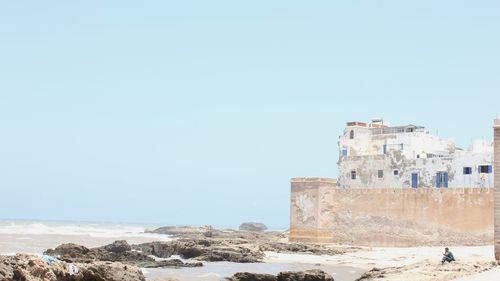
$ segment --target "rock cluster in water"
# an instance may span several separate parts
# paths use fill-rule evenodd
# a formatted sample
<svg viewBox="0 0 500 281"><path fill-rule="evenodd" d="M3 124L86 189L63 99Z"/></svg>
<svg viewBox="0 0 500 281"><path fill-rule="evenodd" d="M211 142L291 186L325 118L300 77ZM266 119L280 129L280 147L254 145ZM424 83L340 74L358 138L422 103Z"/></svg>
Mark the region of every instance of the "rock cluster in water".
<svg viewBox="0 0 500 281"><path fill-rule="evenodd" d="M166 267L193 267L202 266L201 262L191 263L186 263L178 259L158 260L146 253L134 250L132 248L126 241L120 240L102 247L92 248L90 249L86 247L71 243L63 244L55 248L45 251L45 254L56 257L60 260L72 263L87 263L99 261L119 262L145 268Z"/></svg>
<svg viewBox="0 0 500 281"><path fill-rule="evenodd" d="M164 267L191 267L202 266L201 260L213 262L222 261L242 263L251 263L262 262L265 256L265 251L322 254L336 255L346 252L348 249L331 248L323 245L290 243L281 242L274 234L242 232L213 232L211 237L207 237L196 230L189 234L183 233L189 238L181 238L170 241L157 241L134 245L129 245L125 240L120 240L106 246L91 248L71 243L63 244L53 249L48 249L44 254L54 256L63 261L85 263L101 261L119 262L145 268ZM186 262L172 256L178 256L183 259L190 259L195 262Z"/></svg>
<svg viewBox="0 0 500 281"><path fill-rule="evenodd" d="M287 233L270 231L264 232L238 231L227 229L215 229L209 226L202 227L178 226L166 226L150 231L152 233L163 234L179 238L182 243L189 243L190 240L194 244L188 248L198 248L201 252L212 249L221 248L229 248L238 251L238 248L245 248L251 251L256 259L260 259L264 251L270 251L284 253L303 253L333 255L360 250L358 247L337 247L330 245L311 244L301 243L289 243L287 237ZM171 242L153 242L167 245ZM211 260L207 259L202 258L202 260ZM152 243L146 243L145 245Z"/></svg>

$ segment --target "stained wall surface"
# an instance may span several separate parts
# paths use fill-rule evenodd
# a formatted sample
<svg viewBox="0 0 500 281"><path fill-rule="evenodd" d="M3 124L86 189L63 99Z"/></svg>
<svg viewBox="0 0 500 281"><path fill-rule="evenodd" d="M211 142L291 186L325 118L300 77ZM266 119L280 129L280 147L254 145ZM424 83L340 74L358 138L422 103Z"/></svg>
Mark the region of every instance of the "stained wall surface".
<svg viewBox="0 0 500 281"><path fill-rule="evenodd" d="M335 179L321 178L294 178L291 182L291 214L290 241L328 242L358 245L383 246L452 245L478 245L491 244L493 240L493 189L485 188L416 188L385 188L381 189L365 188L345 189L336 187Z"/></svg>
<svg viewBox="0 0 500 281"><path fill-rule="evenodd" d="M495 173L494 186L494 201L495 199L494 208L494 240L495 256L496 260L500 260L500 172ZM494 122L494 171L500 171L500 120L498 117Z"/></svg>
<svg viewBox="0 0 500 281"><path fill-rule="evenodd" d="M346 188L405 188L412 187L425 188L441 186L452 188L472 187L483 188L493 188L494 169L490 169L493 161L493 145L491 140L474 140L467 149L457 148L454 139L444 138L431 134L422 127L412 125L381 128L378 124L357 122L349 122L338 142L339 148L339 186Z"/></svg>

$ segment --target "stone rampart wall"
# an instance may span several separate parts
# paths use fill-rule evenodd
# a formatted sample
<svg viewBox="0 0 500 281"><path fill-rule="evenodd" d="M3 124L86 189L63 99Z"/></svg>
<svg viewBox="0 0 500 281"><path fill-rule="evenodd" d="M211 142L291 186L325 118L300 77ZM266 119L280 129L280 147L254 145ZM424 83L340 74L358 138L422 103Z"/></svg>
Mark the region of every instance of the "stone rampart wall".
<svg viewBox="0 0 500 281"><path fill-rule="evenodd" d="M345 189L337 188L335 179L321 178L294 178L291 182L291 212L290 241L299 241L339 243L357 245L383 246L452 245L472 245L493 244L493 189L483 188L420 188L416 189L406 188L363 189L359 188Z"/></svg>

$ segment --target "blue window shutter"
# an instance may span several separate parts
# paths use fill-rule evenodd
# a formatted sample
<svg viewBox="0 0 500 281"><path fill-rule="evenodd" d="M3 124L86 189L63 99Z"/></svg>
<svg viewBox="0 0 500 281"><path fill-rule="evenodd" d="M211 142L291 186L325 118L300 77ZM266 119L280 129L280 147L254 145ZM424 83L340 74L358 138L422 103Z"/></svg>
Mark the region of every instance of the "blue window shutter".
<svg viewBox="0 0 500 281"><path fill-rule="evenodd" d="M412 179L411 184L412 188L417 188L418 186L418 174L416 173L412 173Z"/></svg>
<svg viewBox="0 0 500 281"><path fill-rule="evenodd" d="M492 165L489 165L488 168L488 173L492 173Z"/></svg>
<svg viewBox="0 0 500 281"><path fill-rule="evenodd" d="M436 175L436 186L438 189L441 185L441 174L438 172Z"/></svg>
<svg viewBox="0 0 500 281"><path fill-rule="evenodd" d="M443 187L448 188L448 173L446 172L443 174L444 178L444 182Z"/></svg>

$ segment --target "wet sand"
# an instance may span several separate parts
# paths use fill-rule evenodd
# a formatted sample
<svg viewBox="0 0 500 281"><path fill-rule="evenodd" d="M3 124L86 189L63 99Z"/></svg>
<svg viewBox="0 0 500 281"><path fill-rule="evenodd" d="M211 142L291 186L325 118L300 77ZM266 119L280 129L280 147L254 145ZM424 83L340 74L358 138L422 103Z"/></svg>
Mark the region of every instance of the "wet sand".
<svg viewBox="0 0 500 281"><path fill-rule="evenodd" d="M195 268L163 269L147 269L143 271L148 279L161 280L175 279L189 281L217 281L225 277L229 277L238 272L249 272L256 273L277 274L284 271L300 271L312 269L320 269L328 273L333 276L335 280L344 281L353 281L360 277L368 269L339 265L325 265L305 263L242 263L220 262L205 262L203 267Z"/></svg>

